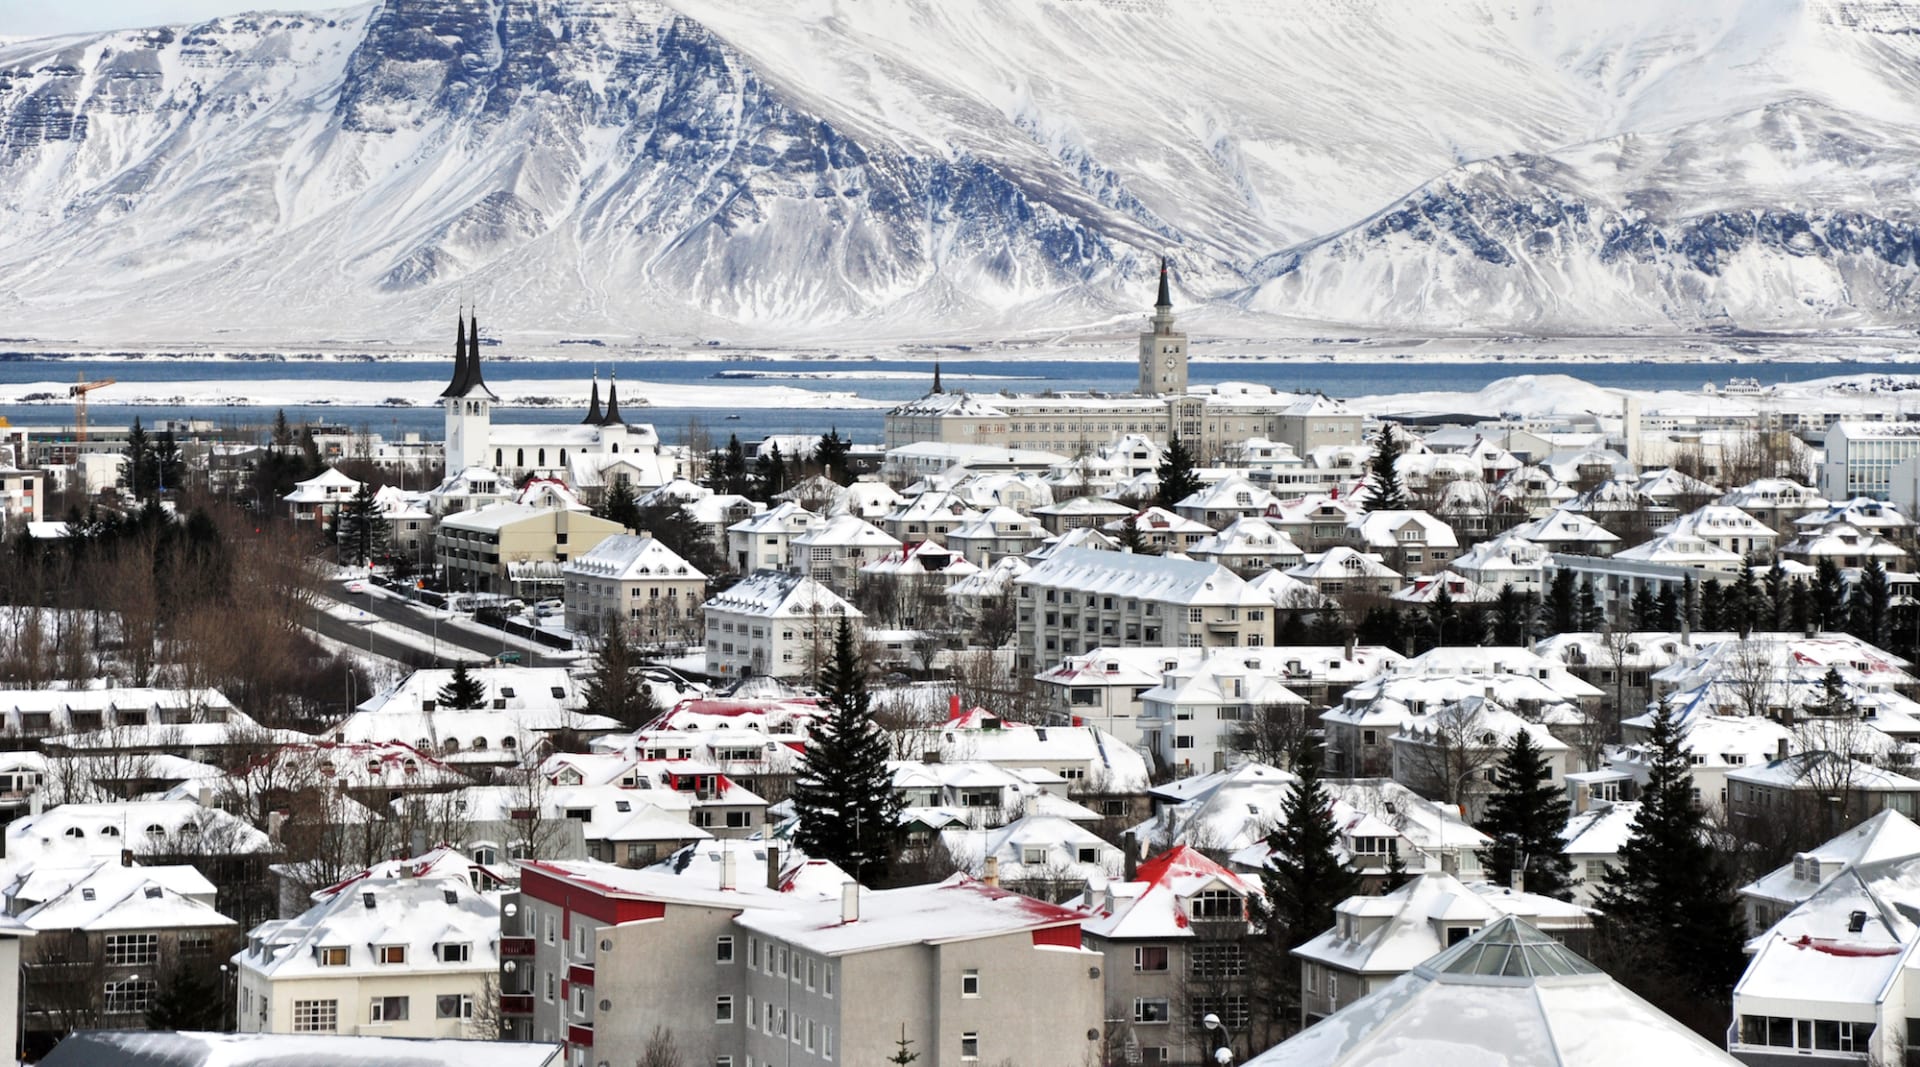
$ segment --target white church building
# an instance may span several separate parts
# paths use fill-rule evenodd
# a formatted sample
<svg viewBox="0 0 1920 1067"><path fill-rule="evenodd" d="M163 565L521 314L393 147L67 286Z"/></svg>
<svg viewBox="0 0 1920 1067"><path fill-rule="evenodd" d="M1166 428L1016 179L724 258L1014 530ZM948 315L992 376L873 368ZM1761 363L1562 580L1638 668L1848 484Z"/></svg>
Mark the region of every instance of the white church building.
<svg viewBox="0 0 1920 1067"><path fill-rule="evenodd" d="M581 423L494 423L493 408L500 398L484 382L477 317L461 317L452 380L440 396L445 410L445 477L451 482L475 467L492 472L509 485L517 485L530 476L559 479L582 495L597 495L604 486L626 480L638 494L672 480L677 471L673 458L663 451L653 425L626 422L618 408L617 381L612 382L603 408L596 375L588 411Z"/></svg>

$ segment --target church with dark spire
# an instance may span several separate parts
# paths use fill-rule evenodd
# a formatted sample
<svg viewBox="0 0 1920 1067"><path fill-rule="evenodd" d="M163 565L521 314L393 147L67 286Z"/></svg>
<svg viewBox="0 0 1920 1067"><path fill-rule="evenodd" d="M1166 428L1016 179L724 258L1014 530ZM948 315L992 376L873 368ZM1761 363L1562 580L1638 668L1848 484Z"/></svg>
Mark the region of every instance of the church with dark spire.
<svg viewBox="0 0 1920 1067"><path fill-rule="evenodd" d="M1174 330L1168 260L1163 256L1160 261L1157 296L1148 330L1139 336L1139 394L1145 396L1184 396L1188 389L1188 343L1186 333Z"/></svg>
<svg viewBox="0 0 1920 1067"><path fill-rule="evenodd" d="M481 331L476 315L463 308L458 318L452 376L439 398L446 413L445 470L450 483L471 470L487 471L514 486L531 477L559 480L586 497L596 495L609 479L623 478L640 490L663 484L675 475L672 459L663 453L652 425L628 422L621 413L616 372L611 374L603 404L596 368L591 386L585 418L577 423L497 423L493 416L499 398L485 381Z"/></svg>

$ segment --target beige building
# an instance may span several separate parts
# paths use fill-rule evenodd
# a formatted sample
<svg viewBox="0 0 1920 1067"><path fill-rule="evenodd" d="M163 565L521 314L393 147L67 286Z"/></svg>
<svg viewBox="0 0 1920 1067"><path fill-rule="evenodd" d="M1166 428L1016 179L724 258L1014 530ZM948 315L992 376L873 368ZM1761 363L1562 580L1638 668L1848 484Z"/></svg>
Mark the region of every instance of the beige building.
<svg viewBox="0 0 1920 1067"><path fill-rule="evenodd" d="M699 607L705 596L706 576L651 535L614 534L562 564L567 628L577 632L598 634L610 619L620 619L632 636L643 641L696 640L700 637Z"/></svg>
<svg viewBox="0 0 1920 1067"><path fill-rule="evenodd" d="M558 595L563 587L561 565L598 545L604 538L627 531L620 524L581 512L504 503L445 516L436 539L436 558L449 589L520 595Z"/></svg>
<svg viewBox="0 0 1920 1067"><path fill-rule="evenodd" d="M1016 667L1023 675L1043 670L1066 657L1095 648L1157 646L1208 648L1263 645L1271 631L1271 601L1233 572L1216 564L1166 557L1084 549L1060 549L1015 582L1019 592Z"/></svg>

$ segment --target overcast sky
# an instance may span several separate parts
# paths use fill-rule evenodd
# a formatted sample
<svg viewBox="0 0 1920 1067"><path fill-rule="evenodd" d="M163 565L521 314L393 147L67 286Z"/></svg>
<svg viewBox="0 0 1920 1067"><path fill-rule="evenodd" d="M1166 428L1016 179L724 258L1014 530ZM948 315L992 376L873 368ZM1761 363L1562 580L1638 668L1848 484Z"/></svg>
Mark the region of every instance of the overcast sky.
<svg viewBox="0 0 1920 1067"><path fill-rule="evenodd" d="M352 0L323 0L310 5L291 0L119 0L0 0L0 36L17 37L159 25L187 22L239 11L344 7Z"/></svg>

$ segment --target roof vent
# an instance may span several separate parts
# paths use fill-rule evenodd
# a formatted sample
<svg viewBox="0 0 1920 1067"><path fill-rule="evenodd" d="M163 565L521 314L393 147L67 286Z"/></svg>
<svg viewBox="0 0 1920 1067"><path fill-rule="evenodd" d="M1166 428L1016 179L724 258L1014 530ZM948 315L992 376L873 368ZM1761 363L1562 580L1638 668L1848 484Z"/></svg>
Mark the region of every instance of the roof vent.
<svg viewBox="0 0 1920 1067"><path fill-rule="evenodd" d="M458 902L457 894L455 890L448 888L443 891L444 900L446 904L453 905Z"/></svg>
<svg viewBox="0 0 1920 1067"><path fill-rule="evenodd" d="M1864 929L1867 917L1866 911L1856 910L1849 914L1848 927L1848 933L1861 933Z"/></svg>
<svg viewBox="0 0 1920 1067"><path fill-rule="evenodd" d="M160 887L151 885L144 888L144 895L146 899L160 899L162 896L162 891Z"/></svg>
<svg viewBox="0 0 1920 1067"><path fill-rule="evenodd" d="M375 895L372 891L362 892L361 897L364 907L368 909L375 909Z"/></svg>

